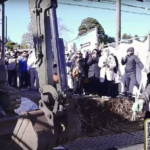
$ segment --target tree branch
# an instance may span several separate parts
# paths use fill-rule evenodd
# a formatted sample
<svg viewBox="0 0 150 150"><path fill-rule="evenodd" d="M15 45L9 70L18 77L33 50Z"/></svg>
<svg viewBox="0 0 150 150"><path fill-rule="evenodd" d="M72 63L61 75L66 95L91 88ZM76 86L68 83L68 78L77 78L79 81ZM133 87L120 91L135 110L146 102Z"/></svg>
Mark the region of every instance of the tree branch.
<svg viewBox="0 0 150 150"><path fill-rule="evenodd" d="M27 29L28 29L28 32L22 35L22 43L24 44L25 43L31 46L32 48L34 46L33 39L33 34L32 25L30 22ZM63 36L69 32L72 32L71 29L67 28L63 23L62 25L62 19L60 18L57 19L58 25L58 29L60 38L62 36Z"/></svg>

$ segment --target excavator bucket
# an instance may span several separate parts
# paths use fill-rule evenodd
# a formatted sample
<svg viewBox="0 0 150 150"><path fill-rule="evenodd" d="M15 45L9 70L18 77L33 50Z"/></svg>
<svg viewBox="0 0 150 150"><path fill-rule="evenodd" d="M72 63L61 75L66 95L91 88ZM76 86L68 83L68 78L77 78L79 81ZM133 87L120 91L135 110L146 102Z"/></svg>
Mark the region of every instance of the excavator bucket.
<svg viewBox="0 0 150 150"><path fill-rule="evenodd" d="M49 122L47 118L42 110L38 110L30 112L27 112L22 115L18 121L13 133L12 138L12 147L16 150L47 150L60 145L65 144L79 137L80 131L80 122L72 105L69 105L65 107L64 111L60 112L57 112L53 117L54 122L51 124L47 122ZM52 117L49 118L52 119Z"/></svg>

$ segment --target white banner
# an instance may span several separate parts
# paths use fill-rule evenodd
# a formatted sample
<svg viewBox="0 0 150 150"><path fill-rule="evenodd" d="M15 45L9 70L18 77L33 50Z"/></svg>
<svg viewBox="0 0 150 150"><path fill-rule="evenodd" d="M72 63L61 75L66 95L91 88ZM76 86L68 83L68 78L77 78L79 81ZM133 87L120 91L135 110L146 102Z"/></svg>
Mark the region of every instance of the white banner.
<svg viewBox="0 0 150 150"><path fill-rule="evenodd" d="M149 38L146 38L148 39L144 42L140 42L136 40L132 40L134 41L130 44L124 43L118 44L120 45L116 48L109 47L110 51L116 56L118 60L119 66L121 72L122 78L122 82L124 82L125 66L124 67L121 63L121 58L126 56L127 54L127 49L130 47L134 47L134 53L141 61L144 65L144 66L147 65L146 62L148 53L149 43ZM140 84L141 78L141 70L137 64L136 67L136 78L138 83ZM144 90L146 85L147 79L146 72L144 78L143 83L142 90ZM136 90L136 87L134 91L134 89L130 89L130 92L134 94L135 94ZM122 93L124 91L124 87L122 86L120 90L121 90ZM122 85L124 85L123 83Z"/></svg>
<svg viewBox="0 0 150 150"><path fill-rule="evenodd" d="M75 39L67 43L67 49L69 53L71 51L76 52L77 50L81 50L82 54L85 50L89 50L91 51L95 48L95 44L97 44L98 40L97 28L94 29L83 35L78 37Z"/></svg>

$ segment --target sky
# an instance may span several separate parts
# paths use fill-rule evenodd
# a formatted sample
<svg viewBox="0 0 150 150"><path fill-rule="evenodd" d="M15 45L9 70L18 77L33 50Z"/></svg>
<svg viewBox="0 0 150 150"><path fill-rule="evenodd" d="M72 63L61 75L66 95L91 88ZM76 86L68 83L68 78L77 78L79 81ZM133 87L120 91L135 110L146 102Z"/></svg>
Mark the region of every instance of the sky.
<svg viewBox="0 0 150 150"><path fill-rule="evenodd" d="M81 2L76 2L72 0L58 0L57 17L62 19L61 24L63 24L72 31L63 36L65 40L69 41L77 37L78 33L78 28L80 25L83 19L90 17L97 19L104 29L106 34L115 37L116 33L116 11L104 10L99 8L103 8L116 9L116 5L109 2L111 1L115 2L115 0L105 0L105 3L101 1L102 2L90 2L86 0L82 0ZM23 34L27 32L27 28L30 21L30 15L28 3L28 0L8 0L5 4L5 15L7 16L8 20L8 25L7 29L8 35L12 41L19 43L21 43L21 39ZM143 15L131 13L127 13L123 12L121 14L121 33L127 33L133 35L138 34L136 35L143 36L146 34L150 31L150 14L150 10L142 9L131 7L122 6L121 10L126 11L149 14L149 15ZM150 1L148 2L143 2L145 3L129 0L122 0L122 4L123 3L140 7L150 8ZM97 8L91 8L75 6L67 5L69 4L80 5L92 7L99 7ZM67 3L64 5L60 3L62 3ZM149 0L144 0L147 1Z"/></svg>

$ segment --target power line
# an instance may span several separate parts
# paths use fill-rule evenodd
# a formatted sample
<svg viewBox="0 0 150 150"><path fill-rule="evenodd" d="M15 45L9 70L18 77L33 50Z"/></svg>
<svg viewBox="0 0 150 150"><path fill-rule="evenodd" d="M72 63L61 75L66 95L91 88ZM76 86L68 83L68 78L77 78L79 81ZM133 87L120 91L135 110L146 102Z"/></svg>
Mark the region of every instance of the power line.
<svg viewBox="0 0 150 150"><path fill-rule="evenodd" d="M145 10L149 10L150 12L150 8L142 7L131 5L123 3L120 4L123 6L130 7L137 8ZM100 2L104 3L113 4L117 4L113 1L107 1L107 2L103 0Z"/></svg>
<svg viewBox="0 0 150 150"><path fill-rule="evenodd" d="M121 3L122 6L130 7L137 8L145 10L149 10L150 12L150 8L145 7L141 7L127 4L125 3ZM103 3L112 4L116 4L116 2L115 1L107 0L108 1L104 0L99 1L101 2L94 1L90 1L92 4L92 2ZM89 2L89 1L88 0L88 2Z"/></svg>
<svg viewBox="0 0 150 150"><path fill-rule="evenodd" d="M133 5L125 4L126 3L121 3L121 6L131 7L141 9L150 11L150 8L145 7L141 7ZM96 3L103 3L112 4L116 4L116 2L115 1L111 1L107 0L108 1L104 0L102 0L99 2ZM96 1L92 1L90 2L94 2Z"/></svg>
<svg viewBox="0 0 150 150"><path fill-rule="evenodd" d="M116 9L109 8L99 7L92 6L84 5L74 4L68 3L58 2L59 4L71 6L81 7L90 8L100 9L103 10L116 11ZM121 12L129 13L134 14L145 15L150 16L150 14L146 13L141 13L129 11L121 10Z"/></svg>

